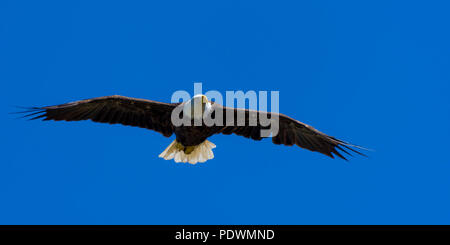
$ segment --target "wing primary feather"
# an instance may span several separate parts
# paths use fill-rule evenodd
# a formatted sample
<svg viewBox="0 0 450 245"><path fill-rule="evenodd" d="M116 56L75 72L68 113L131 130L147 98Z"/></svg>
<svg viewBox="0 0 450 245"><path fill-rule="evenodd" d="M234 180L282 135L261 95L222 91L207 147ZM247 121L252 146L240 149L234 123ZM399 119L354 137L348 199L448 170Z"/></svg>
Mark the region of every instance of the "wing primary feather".
<svg viewBox="0 0 450 245"><path fill-rule="evenodd" d="M365 157L369 157L367 155L352 148L344 144L342 144L342 146L360 155ZM364 149L366 148L362 148L360 149Z"/></svg>
<svg viewBox="0 0 450 245"><path fill-rule="evenodd" d="M349 160L346 158L341 154L334 148L333 149L333 153L340 157L341 158L347 161Z"/></svg>
<svg viewBox="0 0 450 245"><path fill-rule="evenodd" d="M35 111L32 113L27 114L20 117L18 118L25 118L30 117L37 114L41 113L45 113L45 111L39 110L40 111Z"/></svg>
<svg viewBox="0 0 450 245"><path fill-rule="evenodd" d="M347 154L351 156L354 156L351 154L347 151L340 146L342 145L336 145L335 147Z"/></svg>
<svg viewBox="0 0 450 245"><path fill-rule="evenodd" d="M35 117L28 119L31 120L36 120L42 118L46 116L46 113L39 115Z"/></svg>

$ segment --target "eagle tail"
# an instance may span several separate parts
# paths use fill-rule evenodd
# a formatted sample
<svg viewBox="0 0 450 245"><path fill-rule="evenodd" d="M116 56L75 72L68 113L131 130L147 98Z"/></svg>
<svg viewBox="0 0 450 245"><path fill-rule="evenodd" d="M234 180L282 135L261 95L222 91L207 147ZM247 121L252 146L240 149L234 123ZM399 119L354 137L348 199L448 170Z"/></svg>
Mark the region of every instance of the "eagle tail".
<svg viewBox="0 0 450 245"><path fill-rule="evenodd" d="M185 147L180 143L175 140L158 156L163 159L168 160L174 159L175 162L182 162L186 163L187 162L191 164L195 164L198 162L204 162L214 158L214 155L212 149L217 146L211 142L207 140L198 145Z"/></svg>

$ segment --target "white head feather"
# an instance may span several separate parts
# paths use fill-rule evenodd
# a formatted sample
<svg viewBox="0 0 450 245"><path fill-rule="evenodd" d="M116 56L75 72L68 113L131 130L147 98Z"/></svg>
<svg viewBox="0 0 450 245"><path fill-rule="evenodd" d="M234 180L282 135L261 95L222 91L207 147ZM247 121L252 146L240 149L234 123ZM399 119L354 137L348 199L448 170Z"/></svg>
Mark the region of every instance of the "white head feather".
<svg viewBox="0 0 450 245"><path fill-rule="evenodd" d="M202 119L204 115L205 115L210 112L212 108L211 104L205 95L199 94L200 95L195 95L192 99L185 103L184 107L183 108L183 114L188 117L191 118L198 119Z"/></svg>

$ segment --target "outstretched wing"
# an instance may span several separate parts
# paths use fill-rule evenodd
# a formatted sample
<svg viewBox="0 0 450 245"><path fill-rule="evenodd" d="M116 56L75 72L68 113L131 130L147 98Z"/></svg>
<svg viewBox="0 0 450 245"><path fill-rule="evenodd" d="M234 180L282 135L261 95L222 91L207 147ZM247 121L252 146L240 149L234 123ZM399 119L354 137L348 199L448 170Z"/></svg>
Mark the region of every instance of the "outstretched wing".
<svg viewBox="0 0 450 245"><path fill-rule="evenodd" d="M178 104L172 104L115 95L77 101L59 105L42 107L34 107L27 111L27 116L34 116L31 120L38 119L60 121L70 121L91 120L95 122L114 124L119 124L133 126L150 129L158 132L167 137L171 136L173 132L173 127L170 120L172 111Z"/></svg>
<svg viewBox="0 0 450 245"><path fill-rule="evenodd" d="M289 146L295 145L306 149L324 154L332 158L336 155L341 158L347 160L341 152L350 155L349 151L365 156L365 155L357 150L355 149L365 149L363 148L335 138L327 135L306 124L303 123L282 114L250 110L246 109L233 108L225 107L214 103L213 107L215 112L223 113L224 121L225 126L219 127L216 132L228 135L230 134L234 134L257 140L261 140L261 129L269 129L269 126L261 126L259 117L270 118L278 117L279 121L279 128L278 133L275 137L271 137L274 144L281 144ZM239 112L245 116L245 126L236 126ZM256 118L256 124L250 124L250 117ZM235 116L231 119L226 117L231 114ZM230 123L230 119L233 126L227 126L226 122Z"/></svg>

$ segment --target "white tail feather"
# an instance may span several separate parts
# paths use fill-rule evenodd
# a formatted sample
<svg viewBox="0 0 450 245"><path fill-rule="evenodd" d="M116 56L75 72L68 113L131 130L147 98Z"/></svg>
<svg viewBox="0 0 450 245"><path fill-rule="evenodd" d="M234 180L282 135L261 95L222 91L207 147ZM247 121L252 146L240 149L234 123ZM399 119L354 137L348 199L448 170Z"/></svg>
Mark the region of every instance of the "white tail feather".
<svg viewBox="0 0 450 245"><path fill-rule="evenodd" d="M183 150L183 146L175 140L158 156L165 159L168 160L174 159L175 162L182 162L186 163L187 162L191 164L195 164L198 162L204 162L214 158L214 155L212 149L217 146L211 142L207 140L198 145L194 147L194 150L190 154L186 154Z"/></svg>

